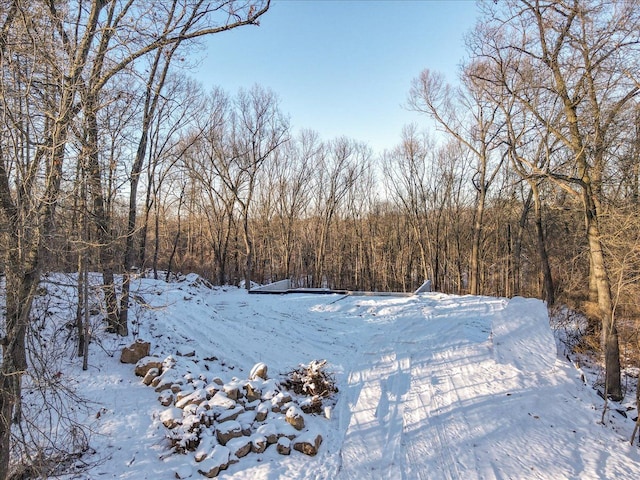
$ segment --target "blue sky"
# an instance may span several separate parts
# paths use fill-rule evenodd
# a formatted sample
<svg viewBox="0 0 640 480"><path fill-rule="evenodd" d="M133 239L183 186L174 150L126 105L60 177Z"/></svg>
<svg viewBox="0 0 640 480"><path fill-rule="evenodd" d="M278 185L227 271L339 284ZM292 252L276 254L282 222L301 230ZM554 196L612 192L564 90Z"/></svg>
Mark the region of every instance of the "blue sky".
<svg viewBox="0 0 640 480"><path fill-rule="evenodd" d="M261 27L246 27L207 38L195 76L207 88L218 86L233 94L241 87L248 88L257 83L272 90L280 97L282 111L289 115L293 129L307 128L316 130L324 140L328 140L342 135L365 142L377 153L394 146L399 142L403 125L413 122L428 124L427 119L403 108L413 78L426 68L443 72L452 83L456 81L457 69L464 56L464 34L474 25L477 9L473 0L274 0L270 9L262 18Z"/></svg>

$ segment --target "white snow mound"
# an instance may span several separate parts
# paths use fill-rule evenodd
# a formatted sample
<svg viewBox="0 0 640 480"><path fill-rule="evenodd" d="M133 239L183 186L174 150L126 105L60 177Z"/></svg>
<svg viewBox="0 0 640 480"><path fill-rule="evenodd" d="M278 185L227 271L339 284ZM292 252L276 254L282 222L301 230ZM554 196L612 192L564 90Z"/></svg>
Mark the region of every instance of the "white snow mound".
<svg viewBox="0 0 640 480"><path fill-rule="evenodd" d="M531 373L542 373L548 371L554 366L557 356L556 344L549 323L548 314L544 304L541 300L516 297L509 301L505 308L495 314L492 320L492 337L496 362L500 364L509 364L521 371Z"/></svg>

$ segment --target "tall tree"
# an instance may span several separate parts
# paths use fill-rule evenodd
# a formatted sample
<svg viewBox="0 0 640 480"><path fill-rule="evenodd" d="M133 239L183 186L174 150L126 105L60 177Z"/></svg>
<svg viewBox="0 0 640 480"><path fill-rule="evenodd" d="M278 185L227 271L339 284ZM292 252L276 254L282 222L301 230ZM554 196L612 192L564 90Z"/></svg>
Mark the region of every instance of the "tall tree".
<svg viewBox="0 0 640 480"><path fill-rule="evenodd" d="M472 62L466 67L462 77L464 88L454 89L445 82L443 76L428 70L423 71L419 77L413 80L409 95L409 104L412 109L429 115L443 131L451 135L473 153L476 161L476 171L472 180L476 193L476 203L473 227L473 239L471 247L469 282L469 290L471 294L481 294L480 270L483 223L488 192L504 160L504 151L500 151L502 140L500 136L504 125L499 106L492 102L490 97L471 73L483 69L484 65L478 62Z"/></svg>
<svg viewBox="0 0 640 480"><path fill-rule="evenodd" d="M327 252L329 247L331 228L336 217L344 206L348 193L361 176L366 166L370 153L364 144L342 137L329 143L324 152L324 156L320 158L313 184L314 188L313 214L317 217L314 246L314 264L312 280L312 287L324 287L327 262Z"/></svg>
<svg viewBox="0 0 640 480"><path fill-rule="evenodd" d="M601 229L604 195L604 180L620 130L619 120L635 104L640 88L632 73L639 71L640 10L636 1L625 2L566 0L512 0L488 10L482 42L476 42L476 55L495 65L512 56L506 72L500 80L505 91L514 98L520 108L525 109L561 143L568 153L553 156L551 164L534 172L550 179L581 201L590 262L590 282L601 320L606 369L606 392L614 399L622 399L617 326L613 314L611 287Z"/></svg>
<svg viewBox="0 0 640 480"><path fill-rule="evenodd" d="M281 278L290 278L294 273L293 256L296 243L296 228L301 220L307 215L310 201L311 183L314 166L321 155L322 145L316 132L304 130L286 144L279 156L277 162L271 162L269 166L269 183L264 187L273 191L275 195L275 228L277 232L276 248L281 252L282 260Z"/></svg>
<svg viewBox="0 0 640 480"><path fill-rule="evenodd" d="M288 140L289 128L288 121L280 111L277 96L272 92L257 85L248 90L240 90L232 102L223 92L215 92L209 124L204 129L200 151L206 157L197 164L202 168L201 178L206 178L208 169L215 173L215 180L220 188L219 199L228 198L229 193L233 199L234 205L238 207L245 258L244 277L246 289L250 289L253 266L254 247L251 229L250 216L259 175L268 159Z"/></svg>
<svg viewBox="0 0 640 480"><path fill-rule="evenodd" d="M211 2L176 0L162 9L155 8L149 0L122 2L114 0L96 0L81 3L15 0L4 4L0 14L0 60L2 75L0 99L5 124L28 137L27 150L18 150L10 143L2 141L0 148L0 229L3 233L7 297L0 384L0 478L6 478L9 471L11 424L14 419L14 409L20 398L22 376L28 367L25 352L25 338L32 304L45 257L45 246L55 232L56 207L60 199L71 131L77 124L79 112L92 112L91 102L98 106L101 92L118 74L144 56L166 46L244 25L256 24L269 7L269 0L237 4L232 1ZM28 103L32 120L24 124L24 109Z"/></svg>

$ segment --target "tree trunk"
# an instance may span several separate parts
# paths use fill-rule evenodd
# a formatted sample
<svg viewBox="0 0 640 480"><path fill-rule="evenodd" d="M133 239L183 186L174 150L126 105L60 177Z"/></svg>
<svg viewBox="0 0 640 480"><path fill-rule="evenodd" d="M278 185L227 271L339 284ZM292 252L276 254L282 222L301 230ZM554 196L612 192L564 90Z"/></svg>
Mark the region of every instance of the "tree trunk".
<svg viewBox="0 0 640 480"><path fill-rule="evenodd" d="M160 210L159 204L157 198L156 200L155 214L154 221L154 253L152 263L153 277L156 281L159 278L158 273L159 249L160 249L160 222L159 218Z"/></svg>
<svg viewBox="0 0 640 480"><path fill-rule="evenodd" d="M181 210L183 203L185 186L183 186L180 194L178 207L177 214L177 231L176 235L174 239L172 250L168 262L167 271L165 277L165 281L168 282L169 281L173 263L177 249L181 234Z"/></svg>
<svg viewBox="0 0 640 480"><path fill-rule="evenodd" d="M100 264L103 276L103 291L109 328L114 332L119 332L119 317L117 296L115 288L111 229L110 229L108 213L105 208L105 202L102 184L102 179L98 147L97 100L89 95L85 101L85 131L86 137L84 143L83 153L88 166L88 180L93 203L93 215L98 242Z"/></svg>
<svg viewBox="0 0 640 480"><path fill-rule="evenodd" d="M480 249L482 233L484 207L486 195L486 190L481 187L478 190L478 202L476 208L473 228L472 249L470 261L470 295L480 295Z"/></svg>
<svg viewBox="0 0 640 480"><path fill-rule="evenodd" d="M1 381L0 390L0 478L7 478L10 458L11 425L20 420L21 379L27 368L25 340L31 306L39 280L39 272L33 269L34 265L27 265L23 273L19 259L8 259L5 265L6 271L7 296L6 301L6 335L2 340L3 347L2 364L0 368ZM34 254L37 248L32 246Z"/></svg>
<svg viewBox="0 0 640 480"><path fill-rule="evenodd" d="M140 174L146 150L149 125L145 116L145 120L135 159L130 176L130 195L128 211L127 233L125 241L124 262L124 267L122 287L122 293L118 325L118 334L124 336L128 335L128 314L130 287L132 270L135 262L135 239L137 208L137 192Z"/></svg>
<svg viewBox="0 0 640 480"><path fill-rule="evenodd" d="M510 287L512 295L522 295L522 290L521 283L522 243L527 220L531 206L533 197L533 187L529 192L524 202L518 225L518 230L513 241L513 246L510 276Z"/></svg>
<svg viewBox="0 0 640 480"><path fill-rule="evenodd" d="M543 278L544 296L548 307L552 307L555 302L555 291L550 264L547 250L542 218L542 212L541 201L539 195L538 186L535 182L531 184L534 200L534 208L536 232L536 242L538 253L540 259Z"/></svg>
<svg viewBox="0 0 640 480"><path fill-rule="evenodd" d="M252 275L253 265L253 243L250 237L249 227L248 220L248 212L244 214L243 225L244 223L243 233L245 248L246 259L245 268L245 287L248 292L251 288Z"/></svg>
<svg viewBox="0 0 640 480"><path fill-rule="evenodd" d="M607 272L595 204L592 200L589 189L585 189L584 197L585 207L585 218L588 244L593 272L597 283L598 299L598 304L602 325L602 344L605 354L605 389L608 396L615 401L623 399L621 380L621 370L619 352L618 334L613 313L612 297L610 283Z"/></svg>
<svg viewBox="0 0 640 480"><path fill-rule="evenodd" d="M88 291L84 287L85 276L84 271L86 267L85 262L85 255L81 252L78 256L77 285L77 296L76 321L77 335L78 333L77 353L80 358L84 353L84 344L85 340L84 333L84 323L83 318L85 299L85 295Z"/></svg>

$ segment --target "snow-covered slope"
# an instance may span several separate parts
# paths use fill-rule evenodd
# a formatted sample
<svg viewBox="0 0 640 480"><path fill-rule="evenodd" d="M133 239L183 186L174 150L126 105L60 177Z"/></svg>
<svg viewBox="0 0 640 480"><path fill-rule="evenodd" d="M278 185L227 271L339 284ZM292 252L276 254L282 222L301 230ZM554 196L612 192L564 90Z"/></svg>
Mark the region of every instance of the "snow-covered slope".
<svg viewBox="0 0 640 480"><path fill-rule="evenodd" d="M257 362L266 362L272 377L315 359L326 359L340 389L329 418L319 416L308 420L324 438L316 457L295 452L283 457L271 446L263 453L251 453L219 474L220 479L401 479L640 478L639 447L628 445L633 423L609 412L606 425L599 424L603 400L581 380L581 373L563 358L558 359L544 304L536 300L424 294L411 297L367 297L331 295L250 295L238 289L209 289L192 275L182 282L169 284L141 279L136 283L139 323L133 326L138 337L151 342L151 353L162 358L193 349L198 367L227 380L246 377ZM97 453L85 461L101 460L82 478L156 479L201 478L192 455L169 454L166 429L160 421L158 394L133 374L133 366L118 363L119 349L134 340L103 337L101 348L92 344L89 371L73 368L64 374L75 380L80 393L98 402L90 417L95 433L89 441Z"/></svg>

